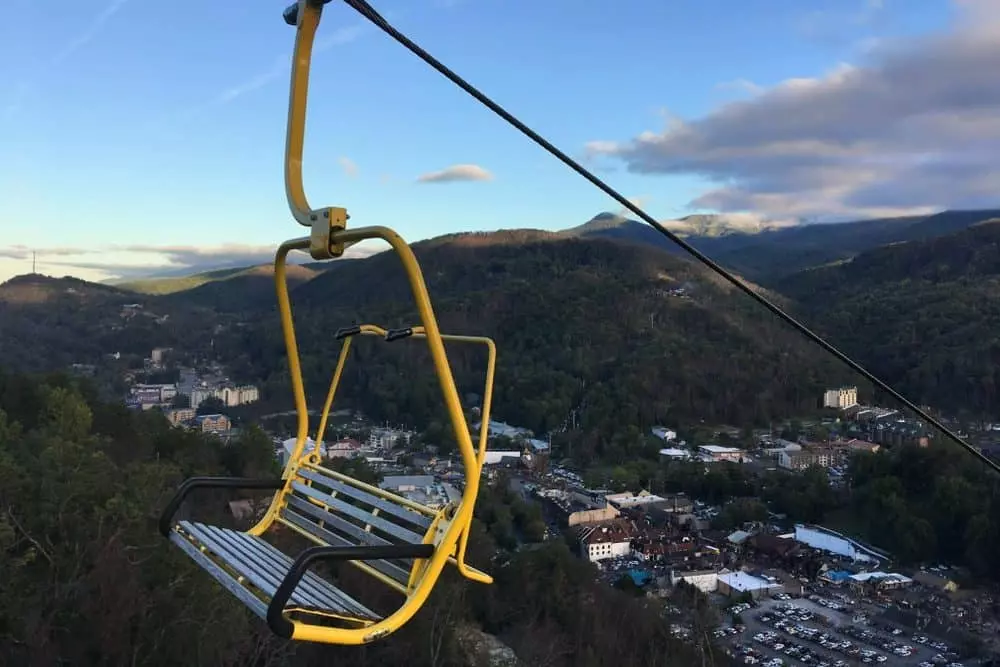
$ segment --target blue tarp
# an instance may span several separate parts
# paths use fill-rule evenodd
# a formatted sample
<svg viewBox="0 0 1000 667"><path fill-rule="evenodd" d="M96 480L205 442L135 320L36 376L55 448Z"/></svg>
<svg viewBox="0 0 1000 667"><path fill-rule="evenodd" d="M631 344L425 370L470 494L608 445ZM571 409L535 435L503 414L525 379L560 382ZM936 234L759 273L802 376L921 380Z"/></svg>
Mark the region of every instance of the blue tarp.
<svg viewBox="0 0 1000 667"><path fill-rule="evenodd" d="M640 587L652 580L652 575L648 572L641 570L631 569L627 572L636 585Z"/></svg>

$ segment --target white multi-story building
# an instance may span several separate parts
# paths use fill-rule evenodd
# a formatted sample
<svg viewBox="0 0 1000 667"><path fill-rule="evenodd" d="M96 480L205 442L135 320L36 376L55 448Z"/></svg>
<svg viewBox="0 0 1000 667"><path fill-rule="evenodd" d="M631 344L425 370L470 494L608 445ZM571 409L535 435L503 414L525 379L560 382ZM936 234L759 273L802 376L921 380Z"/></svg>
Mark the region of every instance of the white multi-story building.
<svg viewBox="0 0 1000 667"><path fill-rule="evenodd" d="M413 436L412 432L399 429L387 428L374 428L370 433L368 441L369 447L386 451L390 451L397 443L401 438L404 445L409 445Z"/></svg>
<svg viewBox="0 0 1000 667"><path fill-rule="evenodd" d="M851 386L825 390L824 399L824 407L834 408L843 410L858 405L857 390L857 386Z"/></svg>
<svg viewBox="0 0 1000 667"><path fill-rule="evenodd" d="M785 450L778 453L778 465L783 468L791 470L803 470L813 465L829 468L842 463L846 457L843 450L835 448L814 448L806 450L801 449L797 451Z"/></svg>
<svg viewBox="0 0 1000 667"><path fill-rule="evenodd" d="M131 394L142 404L155 404L166 403L172 400L177 394L177 389L175 384L137 384L131 387Z"/></svg>
<svg viewBox="0 0 1000 667"><path fill-rule="evenodd" d="M210 398L218 398L226 407L234 407L254 402L259 400L259 391L257 387L252 385L233 386L225 385L220 387L197 387L192 390L190 400L191 407L196 409L201 403Z"/></svg>
<svg viewBox="0 0 1000 667"><path fill-rule="evenodd" d="M233 407L258 401L259 399L259 391L257 387L252 385L243 385L241 386L225 386L218 389L218 396L226 406Z"/></svg>
<svg viewBox="0 0 1000 667"><path fill-rule="evenodd" d="M593 562L615 557L628 556L631 552L631 542L636 532L634 525L630 522L619 520L590 526L583 529L580 534L581 553Z"/></svg>

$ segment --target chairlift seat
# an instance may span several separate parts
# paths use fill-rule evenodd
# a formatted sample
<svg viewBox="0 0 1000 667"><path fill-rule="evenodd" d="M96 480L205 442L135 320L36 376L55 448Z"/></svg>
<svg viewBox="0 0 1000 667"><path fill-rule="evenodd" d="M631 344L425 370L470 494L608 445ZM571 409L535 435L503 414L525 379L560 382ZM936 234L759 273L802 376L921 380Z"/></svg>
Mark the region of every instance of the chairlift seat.
<svg viewBox="0 0 1000 667"><path fill-rule="evenodd" d="M338 559L349 562L406 595L420 578L423 562L435 552L434 540L454 509L453 505L434 510L306 460L287 484L281 480L245 480L250 488L276 488L279 494L271 504L276 508L275 522L311 541L321 550L338 550ZM312 623L325 621L362 629L383 618L299 562L311 549L307 549L295 560L256 534L193 521L172 519L186 495L195 488L217 486L221 478L194 478L183 485L161 516L161 529L169 539L282 636L289 632L288 619L303 617Z"/></svg>
<svg viewBox="0 0 1000 667"><path fill-rule="evenodd" d="M260 537L243 532L190 521L180 521L169 539L263 620L267 619L268 605L292 567L294 560ZM295 589L290 599L291 606L303 612L322 615L331 614L361 621L377 621L382 617L361 604L313 572L308 572Z"/></svg>

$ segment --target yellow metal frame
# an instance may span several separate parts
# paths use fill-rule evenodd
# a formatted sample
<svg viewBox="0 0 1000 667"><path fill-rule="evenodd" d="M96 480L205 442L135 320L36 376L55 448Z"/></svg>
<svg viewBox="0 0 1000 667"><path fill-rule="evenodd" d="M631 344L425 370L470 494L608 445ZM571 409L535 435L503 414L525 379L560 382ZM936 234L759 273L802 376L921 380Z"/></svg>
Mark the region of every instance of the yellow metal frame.
<svg viewBox="0 0 1000 667"><path fill-rule="evenodd" d="M486 347L488 356L476 461L476 474L480 475L485 460L489 431L488 427L491 413L497 351L495 342L488 337L445 334L440 334L443 341L478 344ZM319 462L319 448L322 442L329 416L355 334L385 338L387 330L376 325L365 324L359 326L358 332L344 339L337 364L334 370L321 415L315 438L316 448L309 460ZM471 580L481 583L489 584L493 582L492 577L466 564L465 558L472 517L472 513L459 541L457 558L449 559L457 567L462 575ZM425 339L427 335L423 327L412 327L410 337ZM413 572L417 573L418 569L415 565Z"/></svg>
<svg viewBox="0 0 1000 667"><path fill-rule="evenodd" d="M439 330L421 270L409 245L395 232L385 226L332 231L331 236L344 243L380 238L388 242L400 257L412 289L422 323L420 334L427 342L466 473L466 483L460 502L453 508L445 529L440 531L441 515L432 527L436 549L432 557L414 565L414 571L420 569L419 576L411 577L406 599L398 610L380 621L363 628L338 628L310 624L291 618L294 627L292 639L334 644L362 644L382 638L404 625L425 604L446 562L456 563L463 575L478 581L492 581L489 577L470 568L464 562L464 552L480 482L480 455L474 448L444 347L444 340ZM308 436L309 422L303 379L287 284L287 255L291 250L309 248L310 238L298 238L280 244L275 261L275 278L280 316L285 342L297 417L296 444L283 473L285 485L275 496L264 517L248 532L260 536L277 520L299 468L313 465L304 460L303 453ZM369 486L365 489L396 501L396 495ZM375 571L363 563L355 564L376 577ZM337 475L355 486L360 483L351 478ZM343 371L343 363L339 362L335 378ZM430 530L424 540L432 538ZM453 557L458 549L459 558Z"/></svg>
<svg viewBox="0 0 1000 667"><path fill-rule="evenodd" d="M312 210L305 195L302 176L302 160L311 53L322 10L322 0L298 0L296 36L291 75L284 172L287 200L293 217L300 224L310 228L310 236L286 241L279 246L275 257L274 270L279 312L286 349L297 418L296 444L283 473L284 486L274 497L264 517L247 532L260 536L277 520L300 466L314 467L317 463L304 460L302 456L309 430L307 405L287 283L287 255L294 250L305 250L316 260L338 258L351 244L370 239L381 239L387 242L399 256L414 296L421 324L413 333L426 340L466 474L466 484L459 503L437 513L424 541L433 541L436 547L431 558L415 560L403 605L389 616L363 628L342 628L314 625L292 618L292 639L332 644L357 645L380 639L402 627L426 602L446 563L453 561L468 578L486 581L489 577L464 565L464 552L480 482L480 470L485 442L481 433L478 453L474 448L422 272L410 246L393 230L380 225L347 230L347 210L338 206ZM355 486L406 505L409 501L323 468L324 474L332 474ZM342 353L335 375L337 382L347 356ZM490 340L491 359L495 359L495 348ZM488 426L488 414L484 408L484 418ZM360 567L371 569L363 563L355 563Z"/></svg>

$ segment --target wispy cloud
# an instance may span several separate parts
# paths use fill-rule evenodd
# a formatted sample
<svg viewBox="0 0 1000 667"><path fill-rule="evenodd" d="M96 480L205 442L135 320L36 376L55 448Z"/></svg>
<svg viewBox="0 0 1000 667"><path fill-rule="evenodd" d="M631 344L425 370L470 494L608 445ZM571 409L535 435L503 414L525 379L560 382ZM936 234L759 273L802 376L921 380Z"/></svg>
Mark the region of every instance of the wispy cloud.
<svg viewBox="0 0 1000 667"><path fill-rule="evenodd" d="M461 164L454 165L442 170L428 173L422 175L417 178L417 182L422 183L438 183L468 181L486 181L493 180L493 175L485 169L475 164Z"/></svg>
<svg viewBox="0 0 1000 667"><path fill-rule="evenodd" d="M630 197L629 196L628 201L637 207L643 209L648 205L652 198L646 195ZM625 217L635 215L629 208L621 207L618 212L618 215Z"/></svg>
<svg viewBox="0 0 1000 667"><path fill-rule="evenodd" d="M274 58L269 66L246 78L223 87L210 99L204 102L172 114L172 121L181 123L189 121L210 109L227 105L238 99L263 88L275 81L290 76L291 60L291 52L284 52ZM348 44L363 35L367 27L365 23L356 23L333 31L315 42L313 49L314 55L327 51L337 46Z"/></svg>
<svg viewBox="0 0 1000 667"><path fill-rule="evenodd" d="M734 80L718 83L715 87L720 90L730 90L755 95L765 91L764 87L749 80L744 78L740 78Z"/></svg>
<svg viewBox="0 0 1000 667"><path fill-rule="evenodd" d="M84 30L65 41L62 47L52 57L47 64L41 63L33 69L33 81L37 81L47 68L55 67L95 38L110 19L121 10L129 0L112 0L100 13L95 16ZM8 100L0 110L0 119L8 121L14 117L21 109L24 103L35 84L30 84L25 79L16 83L8 97Z"/></svg>
<svg viewBox="0 0 1000 667"><path fill-rule="evenodd" d="M831 44L844 44L857 38L858 32L878 28L884 28L887 21L891 19L890 15L886 10L886 0L862 0L854 3L846 2L839 3L836 9L819 9L810 11L803 15L796 21L795 28L800 35L808 39Z"/></svg>
<svg viewBox="0 0 1000 667"><path fill-rule="evenodd" d="M24 260L32 258L32 253L37 252L38 257L57 257L74 256L95 253L100 251L89 249L85 249L66 247L52 247L41 249L34 249L25 245L17 244L3 247L0 247L0 257L10 259Z"/></svg>
<svg viewBox="0 0 1000 667"><path fill-rule="evenodd" d="M56 65L92 40L100 31L103 27L129 0L112 0L90 23L87 28L66 42L62 49L57 52L51 61L51 65Z"/></svg>
<svg viewBox="0 0 1000 667"><path fill-rule="evenodd" d="M38 269L43 272L80 277L85 279L130 278L162 274L187 275L212 270L262 265L273 262L275 247L268 245L243 245L231 244L214 246L158 245L135 244L131 245L113 245L97 248L37 247ZM0 246L0 281L17 273L26 273L30 268L33 249L23 245ZM380 245L363 243L348 248L343 257L349 259L363 258L384 250ZM290 263L304 263L313 261L305 252L295 252L288 257Z"/></svg>
<svg viewBox="0 0 1000 667"><path fill-rule="evenodd" d="M358 176L358 166L349 158L343 156L338 158L338 162L345 175L352 178Z"/></svg>

